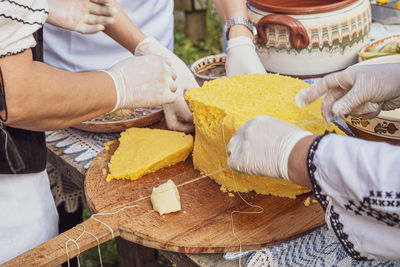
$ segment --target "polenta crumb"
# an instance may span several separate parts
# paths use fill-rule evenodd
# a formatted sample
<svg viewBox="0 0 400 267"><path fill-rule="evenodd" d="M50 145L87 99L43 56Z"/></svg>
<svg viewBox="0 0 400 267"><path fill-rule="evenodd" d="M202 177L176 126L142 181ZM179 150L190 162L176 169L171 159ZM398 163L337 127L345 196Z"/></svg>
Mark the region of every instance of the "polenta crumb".
<svg viewBox="0 0 400 267"><path fill-rule="evenodd" d="M310 204L311 200L310 196L309 198L308 196L304 202L304 204L307 208Z"/></svg>
<svg viewBox="0 0 400 267"><path fill-rule="evenodd" d="M229 192L228 195L230 197L235 197L235 195L233 193Z"/></svg>

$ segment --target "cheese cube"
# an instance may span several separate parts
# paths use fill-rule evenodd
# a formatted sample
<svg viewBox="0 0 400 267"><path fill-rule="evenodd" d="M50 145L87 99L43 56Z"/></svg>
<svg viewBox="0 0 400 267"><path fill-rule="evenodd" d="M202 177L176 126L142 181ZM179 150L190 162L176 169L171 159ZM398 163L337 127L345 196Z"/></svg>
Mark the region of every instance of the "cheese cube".
<svg viewBox="0 0 400 267"><path fill-rule="evenodd" d="M154 210L158 212L161 215L168 213L179 211L181 210L180 199L179 193L177 188L175 184L172 180L168 180L167 182L157 187L153 188L151 196L151 200Z"/></svg>

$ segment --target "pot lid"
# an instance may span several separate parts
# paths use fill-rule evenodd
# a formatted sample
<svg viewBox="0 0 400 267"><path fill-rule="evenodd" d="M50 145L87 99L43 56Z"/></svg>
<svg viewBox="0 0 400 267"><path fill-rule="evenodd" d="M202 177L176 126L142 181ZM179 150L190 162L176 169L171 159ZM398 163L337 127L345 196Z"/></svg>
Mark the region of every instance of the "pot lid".
<svg viewBox="0 0 400 267"><path fill-rule="evenodd" d="M359 0L247 0L249 5L261 10L266 11L278 13L291 14L304 14L319 13L331 11L343 8Z"/></svg>

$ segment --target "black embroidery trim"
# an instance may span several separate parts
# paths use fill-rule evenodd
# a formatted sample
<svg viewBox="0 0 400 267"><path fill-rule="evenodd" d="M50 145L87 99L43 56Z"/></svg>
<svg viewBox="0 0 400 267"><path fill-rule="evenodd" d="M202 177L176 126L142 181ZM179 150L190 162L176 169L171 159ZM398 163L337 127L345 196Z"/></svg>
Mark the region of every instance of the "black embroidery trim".
<svg viewBox="0 0 400 267"><path fill-rule="evenodd" d="M311 181L315 197L319 202L322 206L325 212L327 208L328 204L327 196L321 193L321 188L317 182L316 182L314 174L317 168L314 163L314 159L315 153L322 138L330 133L326 131L322 136L317 137L311 145L308 153L307 160L307 166L309 177ZM338 239L345 249L349 256L355 259L361 261L365 261L370 259L364 257L354 248L354 244L348 240L348 236L343 230L343 224L339 220L339 214L334 211L334 207L331 207L329 216L331 225Z"/></svg>
<svg viewBox="0 0 400 267"><path fill-rule="evenodd" d="M42 26L44 24L41 22L28 22L23 20L19 18L14 18L14 17L3 14L0 14L0 17L4 17L4 18L13 20L24 24L31 25L38 25Z"/></svg>
<svg viewBox="0 0 400 267"><path fill-rule="evenodd" d="M385 212L380 210L382 207L387 208L391 208L400 207L400 198L396 198L397 194L400 194L400 193L396 192L395 193L386 191L370 191L370 194L362 199L362 201L357 201L349 200L344 206L346 210L353 213L358 216L364 216L372 218L379 222L383 223L389 226L394 227L400 228L400 213L395 213Z"/></svg>
<svg viewBox="0 0 400 267"><path fill-rule="evenodd" d="M44 13L48 14L48 10L47 12L45 8L38 9L34 9L28 6L24 5L21 4L11 0L0 0L0 2L10 2L8 3L13 4L15 5L29 10L33 12L46 12Z"/></svg>
<svg viewBox="0 0 400 267"><path fill-rule="evenodd" d="M27 49L25 48L18 50L14 52L9 52L5 54L0 56L0 58L3 58L9 56L18 54L23 52Z"/></svg>
<svg viewBox="0 0 400 267"><path fill-rule="evenodd" d="M4 82L2 72L0 66L0 112L4 110L4 114L5 112L4 118L0 113L0 119L2 122L6 122L8 119L8 113L6 99Z"/></svg>

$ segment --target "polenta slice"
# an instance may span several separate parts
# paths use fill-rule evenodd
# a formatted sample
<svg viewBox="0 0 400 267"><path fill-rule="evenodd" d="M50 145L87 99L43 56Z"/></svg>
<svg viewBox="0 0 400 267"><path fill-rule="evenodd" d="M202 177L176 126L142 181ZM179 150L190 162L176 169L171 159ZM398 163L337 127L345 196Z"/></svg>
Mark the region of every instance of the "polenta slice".
<svg viewBox="0 0 400 267"><path fill-rule="evenodd" d="M176 132L167 130L143 128L131 128L121 133L119 140L120 144L111 159L109 165L109 174L106 181L113 179L128 179L135 180L146 174L154 172L162 168L170 166L186 159L193 149L193 137L180 132Z"/></svg>
<svg viewBox="0 0 400 267"><path fill-rule="evenodd" d="M193 113L196 132L193 156L194 167L204 174L212 173L221 170L226 169L210 176L225 190L245 192L254 191L258 193L293 198L310 190L283 179L271 178L231 172L227 166L227 159L226 146L233 135L245 122L259 115L266 115L298 125L299 127L317 134L322 134L326 130L341 132L338 128L326 126L321 115L320 100L304 108L299 108L295 103L295 97L298 91L304 88L310 87L310 85L301 80L277 74L253 74L219 79L204 83L203 88L195 88L186 93L186 98Z"/></svg>

